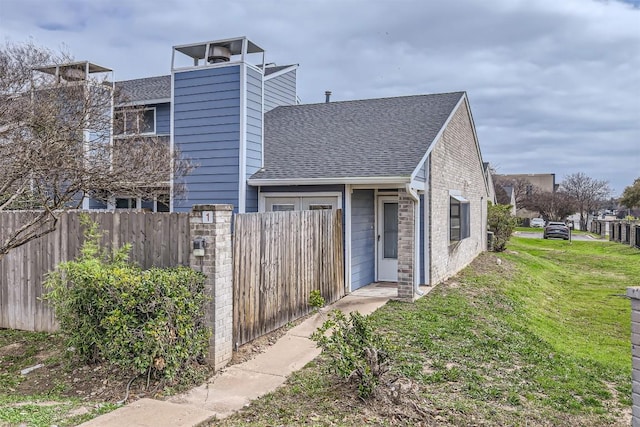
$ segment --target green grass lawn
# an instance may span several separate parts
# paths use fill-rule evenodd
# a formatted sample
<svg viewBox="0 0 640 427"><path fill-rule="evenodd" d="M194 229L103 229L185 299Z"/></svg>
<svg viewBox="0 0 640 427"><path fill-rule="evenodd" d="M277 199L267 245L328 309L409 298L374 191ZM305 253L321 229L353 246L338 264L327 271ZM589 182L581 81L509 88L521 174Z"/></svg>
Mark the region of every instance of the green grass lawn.
<svg viewBox="0 0 640 427"><path fill-rule="evenodd" d="M370 316L379 333L385 334L394 344L394 378L400 377L411 385L403 398L395 402L377 397L366 402L357 399L354 387L339 384L323 370L328 361L321 358L290 378L286 386L256 401L238 414L214 425L330 425L452 425L593 426L628 425L631 402L630 304L623 296L627 286L640 285L640 251L613 243L572 242L513 238L504 254L484 254L473 265L414 304L391 302ZM402 389L394 383L382 387Z"/></svg>

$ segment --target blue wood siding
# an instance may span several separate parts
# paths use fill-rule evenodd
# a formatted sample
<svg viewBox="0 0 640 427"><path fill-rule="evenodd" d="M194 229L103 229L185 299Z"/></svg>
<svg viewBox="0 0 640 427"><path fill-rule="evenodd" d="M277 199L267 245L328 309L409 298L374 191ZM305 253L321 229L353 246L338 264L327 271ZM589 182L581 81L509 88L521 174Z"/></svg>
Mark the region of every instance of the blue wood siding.
<svg viewBox="0 0 640 427"><path fill-rule="evenodd" d="M193 204L225 203L232 204L237 210L238 202L239 177L240 105L240 64L226 67L207 68L175 73L173 77L174 97L174 142L176 147L181 150L186 157L192 159L197 166L192 173L183 178L186 186L186 194L174 198L174 211L189 211Z"/></svg>
<svg viewBox="0 0 640 427"><path fill-rule="evenodd" d="M263 104L262 91L263 79L262 72L251 67L246 67L246 140L246 178L248 178L256 172L262 167L262 152L263 136L262 132L263 114ZM248 186L245 180L246 190L246 203L245 208L246 212L258 212L258 195L257 188Z"/></svg>
<svg viewBox="0 0 640 427"><path fill-rule="evenodd" d="M375 199L373 190L354 190L352 194L351 205L352 210L351 227L351 289L354 290L373 282L375 273Z"/></svg>
<svg viewBox="0 0 640 427"><path fill-rule="evenodd" d="M170 103L163 103L154 105L156 109L156 134L161 135L170 135Z"/></svg>
<svg viewBox="0 0 640 427"><path fill-rule="evenodd" d="M264 92L265 102L265 113L278 106L287 105L295 105L297 100L296 83L296 69L270 79L265 82L265 88Z"/></svg>

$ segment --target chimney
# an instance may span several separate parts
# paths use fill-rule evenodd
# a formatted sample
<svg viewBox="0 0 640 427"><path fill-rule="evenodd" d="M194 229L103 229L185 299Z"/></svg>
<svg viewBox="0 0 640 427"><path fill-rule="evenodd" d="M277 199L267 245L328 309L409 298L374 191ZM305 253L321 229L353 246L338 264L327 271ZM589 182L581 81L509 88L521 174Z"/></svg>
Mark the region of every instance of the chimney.
<svg viewBox="0 0 640 427"><path fill-rule="evenodd" d="M325 91L325 103L329 103L330 102L330 98L332 93L331 91Z"/></svg>

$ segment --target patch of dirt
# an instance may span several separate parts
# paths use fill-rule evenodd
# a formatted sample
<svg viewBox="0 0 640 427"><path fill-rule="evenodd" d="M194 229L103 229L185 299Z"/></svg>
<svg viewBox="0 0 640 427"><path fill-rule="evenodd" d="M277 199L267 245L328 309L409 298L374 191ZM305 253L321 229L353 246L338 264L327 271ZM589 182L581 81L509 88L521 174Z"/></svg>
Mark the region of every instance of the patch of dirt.
<svg viewBox="0 0 640 427"><path fill-rule="evenodd" d="M22 358L29 343L16 342L0 347L0 375L5 374L20 376L19 384L7 390L13 395L41 395L49 393L70 397L76 397L88 402L103 402L115 403L123 401L127 396L127 403L143 398L164 398L167 394L167 387L173 388L174 384L153 377L148 378L144 375L138 376L129 372L124 372L118 367L105 362L90 365L71 362L65 358L66 349L60 335L52 335L46 344L39 346L30 358L31 362L26 365ZM278 329L238 348L234 353L228 366L248 361L271 346L291 328L305 319L303 318ZM206 365L193 366L202 374L203 382L215 374ZM21 370L38 364L44 365L23 376L19 374ZM200 384L194 383L194 387Z"/></svg>
<svg viewBox="0 0 640 427"><path fill-rule="evenodd" d="M234 351L231 360L227 366L231 366L236 364L243 363L254 358L259 354L264 352L269 347L275 344L277 340L286 334L286 333L292 326L288 325L280 328L241 346Z"/></svg>

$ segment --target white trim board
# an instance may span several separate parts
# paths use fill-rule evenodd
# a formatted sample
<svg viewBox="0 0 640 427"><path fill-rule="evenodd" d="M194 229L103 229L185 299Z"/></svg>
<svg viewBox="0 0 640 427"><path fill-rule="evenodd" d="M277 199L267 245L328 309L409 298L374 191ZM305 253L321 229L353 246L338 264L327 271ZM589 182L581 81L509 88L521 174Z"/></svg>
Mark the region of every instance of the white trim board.
<svg viewBox="0 0 640 427"><path fill-rule="evenodd" d="M337 203L339 208L342 209L344 208L342 195L342 192L336 191L334 192L273 192L259 193L258 208L258 212L265 212L266 208L266 198L290 198L313 197L337 197Z"/></svg>

